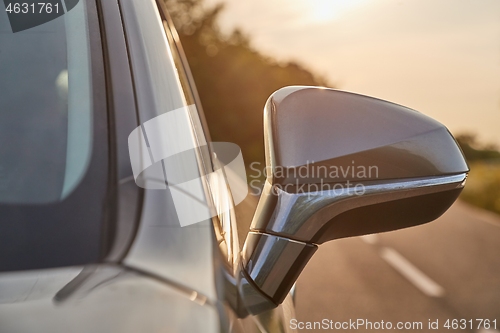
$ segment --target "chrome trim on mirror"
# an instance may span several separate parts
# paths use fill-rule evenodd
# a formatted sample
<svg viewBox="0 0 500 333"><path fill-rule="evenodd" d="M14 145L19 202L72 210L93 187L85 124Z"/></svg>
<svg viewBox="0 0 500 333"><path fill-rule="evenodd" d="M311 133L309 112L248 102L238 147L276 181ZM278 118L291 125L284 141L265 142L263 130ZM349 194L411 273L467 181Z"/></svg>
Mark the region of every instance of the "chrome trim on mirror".
<svg viewBox="0 0 500 333"><path fill-rule="evenodd" d="M270 184L266 181L263 191L263 197L274 197L275 203L270 218L266 218L270 214L262 214L261 207L258 207L251 226L251 230L274 234L300 241L309 242L326 223L339 214L355 208L400 199L407 198L449 190L463 188L468 173L463 173L457 175L401 180L378 182L372 182L363 186L363 193L359 194L359 189L354 186L322 191L301 193L290 193ZM335 209L325 209L326 207L336 204Z"/></svg>

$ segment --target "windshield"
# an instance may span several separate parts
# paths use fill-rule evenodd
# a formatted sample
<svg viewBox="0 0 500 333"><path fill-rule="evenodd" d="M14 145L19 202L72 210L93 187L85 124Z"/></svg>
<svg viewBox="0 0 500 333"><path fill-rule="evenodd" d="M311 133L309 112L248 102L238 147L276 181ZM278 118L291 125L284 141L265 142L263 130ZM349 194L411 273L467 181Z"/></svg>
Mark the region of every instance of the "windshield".
<svg viewBox="0 0 500 333"><path fill-rule="evenodd" d="M101 43L95 4L90 0L80 2L63 15L35 27L18 32L12 32L7 13L3 7L0 11L0 271L27 269L83 264L98 261L106 246L103 223L107 189L108 163L107 119Z"/></svg>

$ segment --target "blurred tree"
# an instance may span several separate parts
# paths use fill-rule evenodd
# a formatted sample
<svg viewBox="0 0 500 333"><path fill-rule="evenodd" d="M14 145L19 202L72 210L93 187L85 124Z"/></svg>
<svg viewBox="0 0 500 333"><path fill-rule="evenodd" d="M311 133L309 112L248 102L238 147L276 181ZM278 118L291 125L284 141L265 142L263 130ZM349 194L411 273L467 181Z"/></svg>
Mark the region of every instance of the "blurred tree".
<svg viewBox="0 0 500 333"><path fill-rule="evenodd" d="M478 142L475 134L465 133L467 134L461 134L456 136L456 139L460 146L468 162L488 160L500 160L500 152L492 145L482 145Z"/></svg>
<svg viewBox="0 0 500 333"><path fill-rule="evenodd" d="M461 147L466 158L469 163L470 171L466 185L460 197L463 200L471 204L500 214L500 153L496 147L492 145L487 145L479 143L475 134L465 133L456 136L457 141Z"/></svg>
<svg viewBox="0 0 500 333"><path fill-rule="evenodd" d="M217 23L219 15L224 7L220 3L207 8L203 0L164 0L180 36L203 106L213 141L224 141L236 143L241 147L247 168L252 162L261 162L261 169L264 165L263 122L262 110L265 102L271 93L282 87L290 85L309 85L330 86L326 80L312 73L295 62L279 63L271 58L263 55L252 47L249 36L237 28L228 34L221 32Z"/></svg>

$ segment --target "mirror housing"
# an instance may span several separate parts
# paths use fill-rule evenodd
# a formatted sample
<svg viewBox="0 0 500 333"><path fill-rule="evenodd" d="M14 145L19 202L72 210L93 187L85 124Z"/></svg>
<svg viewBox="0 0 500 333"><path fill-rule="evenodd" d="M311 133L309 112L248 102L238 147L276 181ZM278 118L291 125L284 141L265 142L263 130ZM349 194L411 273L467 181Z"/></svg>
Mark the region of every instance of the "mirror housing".
<svg viewBox="0 0 500 333"><path fill-rule="evenodd" d="M357 94L325 88L296 86L279 89L269 97L264 110L264 129L267 177L242 253L242 286L253 286L255 290L246 293L252 297L246 297L244 290L240 290L244 301L252 313L259 313L282 302L320 243L335 239L394 230L430 222L444 213L456 199L464 186L469 169L459 147L447 128L438 122L414 110L385 101Z"/></svg>

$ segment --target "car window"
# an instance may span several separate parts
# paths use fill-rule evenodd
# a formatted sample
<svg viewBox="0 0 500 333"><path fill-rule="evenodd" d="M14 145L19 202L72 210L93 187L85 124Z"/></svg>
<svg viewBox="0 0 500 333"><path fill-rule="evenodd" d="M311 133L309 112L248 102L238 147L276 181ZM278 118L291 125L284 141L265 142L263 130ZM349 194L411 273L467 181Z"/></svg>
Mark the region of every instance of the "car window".
<svg viewBox="0 0 500 333"><path fill-rule="evenodd" d="M89 0L79 2L70 12L38 26L13 34L6 11L0 11L0 270L28 269L94 262L101 256L103 249L103 208L106 197L108 170L107 120L101 43L95 3Z"/></svg>
<svg viewBox="0 0 500 333"><path fill-rule="evenodd" d="M92 107L90 54L84 7L82 4L66 15L44 24L30 29L15 33L11 31L6 11L0 11L0 143L0 203L45 203L63 200L79 184L87 167L91 153L92 137Z"/></svg>

